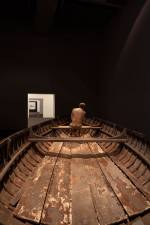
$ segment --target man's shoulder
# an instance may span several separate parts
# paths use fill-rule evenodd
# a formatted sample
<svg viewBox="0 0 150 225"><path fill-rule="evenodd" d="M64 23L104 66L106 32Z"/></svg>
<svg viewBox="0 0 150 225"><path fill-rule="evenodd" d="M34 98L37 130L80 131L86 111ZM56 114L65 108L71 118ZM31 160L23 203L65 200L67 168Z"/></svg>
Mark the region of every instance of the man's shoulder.
<svg viewBox="0 0 150 225"><path fill-rule="evenodd" d="M73 108L72 112L73 111L74 112L78 111L82 111L82 109L80 108Z"/></svg>

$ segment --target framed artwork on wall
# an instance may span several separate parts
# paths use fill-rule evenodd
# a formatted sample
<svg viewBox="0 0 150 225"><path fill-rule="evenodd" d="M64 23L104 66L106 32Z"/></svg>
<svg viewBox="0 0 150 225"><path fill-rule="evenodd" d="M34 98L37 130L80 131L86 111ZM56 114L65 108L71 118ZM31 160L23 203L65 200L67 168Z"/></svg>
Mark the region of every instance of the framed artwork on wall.
<svg viewBox="0 0 150 225"><path fill-rule="evenodd" d="M31 100L33 101L29 101L29 112L37 112L37 101L35 100L36 101Z"/></svg>

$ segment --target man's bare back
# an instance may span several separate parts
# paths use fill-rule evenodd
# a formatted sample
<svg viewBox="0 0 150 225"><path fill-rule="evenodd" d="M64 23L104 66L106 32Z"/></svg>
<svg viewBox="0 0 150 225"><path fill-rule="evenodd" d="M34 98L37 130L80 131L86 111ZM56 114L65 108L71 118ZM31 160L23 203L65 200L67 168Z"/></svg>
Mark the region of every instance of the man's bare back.
<svg viewBox="0 0 150 225"><path fill-rule="evenodd" d="M85 108L85 103L80 103L79 106L79 108L75 108L72 110L71 117L72 123L71 121L70 125L72 128L77 128L81 127L86 113L84 110Z"/></svg>

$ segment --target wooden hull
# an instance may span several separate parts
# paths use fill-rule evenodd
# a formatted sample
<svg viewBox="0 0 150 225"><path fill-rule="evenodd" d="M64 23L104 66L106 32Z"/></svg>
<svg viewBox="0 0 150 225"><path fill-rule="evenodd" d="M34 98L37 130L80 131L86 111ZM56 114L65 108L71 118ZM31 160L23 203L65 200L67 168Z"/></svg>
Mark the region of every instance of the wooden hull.
<svg viewBox="0 0 150 225"><path fill-rule="evenodd" d="M134 132L127 130L127 141L121 143L115 142L97 141L100 140L105 140L121 134L123 130L121 127L98 119L86 119L85 125L101 127L101 130L88 128L79 133L82 138L82 142L77 142L75 138L70 142L68 141L71 134L69 129L56 129L59 125L63 126L69 123L67 120L47 121L44 123L33 127L33 131L38 135L55 139L59 137L59 142L46 141L30 142L28 138L30 133L28 129L17 133L4 140L0 144L0 224L8 225L36 224L59 225L97 225L122 224L145 225L150 225L150 149L150 145L145 137ZM65 137L67 141L61 142ZM94 140L87 142L85 140ZM55 126L55 130L51 128Z"/></svg>

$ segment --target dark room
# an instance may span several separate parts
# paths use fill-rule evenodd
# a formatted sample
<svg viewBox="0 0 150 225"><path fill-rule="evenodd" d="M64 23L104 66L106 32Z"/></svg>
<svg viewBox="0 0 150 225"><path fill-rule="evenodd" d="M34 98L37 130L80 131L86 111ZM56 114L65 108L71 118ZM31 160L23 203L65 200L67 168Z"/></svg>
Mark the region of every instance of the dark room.
<svg viewBox="0 0 150 225"><path fill-rule="evenodd" d="M0 1L0 151L0 225L115 225L150 225L150 108L148 104L150 93L150 0L13 0Z"/></svg>

